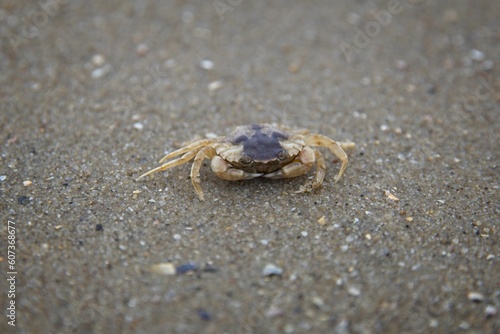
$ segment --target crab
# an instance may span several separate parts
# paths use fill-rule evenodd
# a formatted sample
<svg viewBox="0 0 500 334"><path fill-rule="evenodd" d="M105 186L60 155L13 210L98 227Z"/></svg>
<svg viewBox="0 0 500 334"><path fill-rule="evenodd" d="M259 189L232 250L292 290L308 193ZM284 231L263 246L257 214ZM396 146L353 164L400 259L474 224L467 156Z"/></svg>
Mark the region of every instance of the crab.
<svg viewBox="0 0 500 334"><path fill-rule="evenodd" d="M292 130L282 126L267 124L251 124L237 127L226 136L198 140L168 154L158 162L163 164L139 176L137 180L157 172L163 171L184 164L194 158L190 175L195 191L200 200L204 200L200 177L200 169L205 159L211 159L211 169L219 178L231 181L246 180L261 177L272 179L291 178L305 174L316 164L316 168L313 180L300 187L297 193L308 192L321 186L326 173L325 159L316 146L328 148L341 162L340 170L335 178L335 183L340 179L347 167L348 159L344 149L349 150L355 147L354 142L337 142L320 134L310 133L306 130ZM165 163L163 162L175 157L179 157Z"/></svg>

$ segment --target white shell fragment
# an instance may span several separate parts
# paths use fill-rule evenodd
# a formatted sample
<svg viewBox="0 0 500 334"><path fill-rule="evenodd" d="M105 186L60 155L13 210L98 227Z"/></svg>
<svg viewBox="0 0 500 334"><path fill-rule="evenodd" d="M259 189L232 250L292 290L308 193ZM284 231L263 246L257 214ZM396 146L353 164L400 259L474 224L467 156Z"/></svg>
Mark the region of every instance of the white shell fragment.
<svg viewBox="0 0 500 334"><path fill-rule="evenodd" d="M273 264L267 264L264 268L262 272L262 275L265 276L271 276L275 275L279 276L283 274L283 269Z"/></svg>

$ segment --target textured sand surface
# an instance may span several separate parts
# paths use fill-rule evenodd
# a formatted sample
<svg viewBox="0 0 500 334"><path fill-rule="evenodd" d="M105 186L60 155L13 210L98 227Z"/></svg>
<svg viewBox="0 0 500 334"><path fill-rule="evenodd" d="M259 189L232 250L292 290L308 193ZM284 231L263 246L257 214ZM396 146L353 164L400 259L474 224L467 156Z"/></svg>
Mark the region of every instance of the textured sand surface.
<svg viewBox="0 0 500 334"><path fill-rule="evenodd" d="M1 279L1 333L498 333L500 329L499 157L500 109L500 1L246 1L5 1L0 6L0 161L1 273L8 276L8 221L16 223L15 298L8 298L9 282ZM137 182L135 178L156 165L164 154L193 139L224 134L235 126L258 122L279 123L324 134L338 141L353 140L357 145L342 180L333 182L340 165L326 149L328 171L322 188L310 194L294 194L310 175L288 180L259 179L232 183L214 177L207 162L201 173L206 202L199 202L189 179L190 163ZM16 327L8 326L7 307L12 299L16 306Z"/></svg>

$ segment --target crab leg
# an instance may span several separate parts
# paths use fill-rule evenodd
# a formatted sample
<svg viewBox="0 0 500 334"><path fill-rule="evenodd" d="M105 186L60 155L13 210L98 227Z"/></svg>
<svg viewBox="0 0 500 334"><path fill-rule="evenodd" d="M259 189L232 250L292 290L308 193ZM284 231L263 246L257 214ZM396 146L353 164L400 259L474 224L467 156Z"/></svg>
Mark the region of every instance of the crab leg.
<svg viewBox="0 0 500 334"><path fill-rule="evenodd" d="M326 172L326 167L325 160L322 154L316 149L314 149L314 151L316 159L316 170L314 180L312 184L312 189L315 189L319 187L322 183L324 179ZM298 192L302 192L304 191L300 191Z"/></svg>
<svg viewBox="0 0 500 334"><path fill-rule="evenodd" d="M348 162L348 158L346 154L342 148L338 143L327 137L319 134L312 134L305 136L305 145L327 147L330 151L340 159L342 163L340 170L338 174L335 178L335 183L339 180L347 167ZM354 143L343 143L343 147L349 148L354 147Z"/></svg>
<svg viewBox="0 0 500 334"><path fill-rule="evenodd" d="M200 175L200 169L205 159L211 159L217 154L214 148L210 146L206 146L197 152L194 161L192 165L190 177L193 185L198 196L200 200L204 200L203 192L201 186L201 181L199 177Z"/></svg>
<svg viewBox="0 0 500 334"><path fill-rule="evenodd" d="M197 151L193 151L185 153L182 157L181 157L177 159L170 161L143 174L139 176L136 180L138 180L144 177L157 172L159 171L163 171L176 166L181 165L187 162L193 158L199 152Z"/></svg>
<svg viewBox="0 0 500 334"><path fill-rule="evenodd" d="M203 139L194 142L186 146L174 151L169 153L160 160L159 163L162 163L167 160L171 158L185 153L189 151L194 151L198 152L199 149L210 144L214 142L214 140L210 139Z"/></svg>
<svg viewBox="0 0 500 334"><path fill-rule="evenodd" d="M346 150L349 151L355 149L356 145L354 142L337 142L337 143L345 152Z"/></svg>

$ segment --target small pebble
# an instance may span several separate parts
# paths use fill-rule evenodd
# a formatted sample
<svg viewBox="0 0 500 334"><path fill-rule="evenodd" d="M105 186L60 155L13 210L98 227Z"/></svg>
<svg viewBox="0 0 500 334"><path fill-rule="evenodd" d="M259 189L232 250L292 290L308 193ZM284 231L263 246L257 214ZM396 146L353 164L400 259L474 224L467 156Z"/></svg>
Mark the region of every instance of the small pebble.
<svg viewBox="0 0 500 334"><path fill-rule="evenodd" d="M335 327L335 333L343 334L345 333L349 333L349 325L350 327L349 320L348 320L344 318L339 321Z"/></svg>
<svg viewBox="0 0 500 334"><path fill-rule="evenodd" d="M308 232L306 231L302 231L301 234L303 237L307 237L308 236Z"/></svg>
<svg viewBox="0 0 500 334"><path fill-rule="evenodd" d="M438 320L436 319L430 319L429 322L429 326L432 328L437 328L439 324Z"/></svg>
<svg viewBox="0 0 500 334"><path fill-rule="evenodd" d="M283 269L273 264L267 264L264 268L262 272L262 275L265 276L274 276L272 275L281 276L283 273Z"/></svg>
<svg viewBox="0 0 500 334"><path fill-rule="evenodd" d="M411 93L415 92L416 88L417 88L416 86L412 84L408 84L406 87L406 91L409 93Z"/></svg>
<svg viewBox="0 0 500 334"><path fill-rule="evenodd" d="M144 56L148 53L149 49L149 48L146 44L142 43L136 47L136 52L140 57Z"/></svg>
<svg viewBox="0 0 500 334"><path fill-rule="evenodd" d="M62 225L58 225L53 228L56 230L58 230L62 229L63 226Z"/></svg>
<svg viewBox="0 0 500 334"><path fill-rule="evenodd" d="M18 197L18 199L17 200L20 205L24 205L28 204L30 200L29 201L29 197L23 195L23 196Z"/></svg>
<svg viewBox="0 0 500 334"><path fill-rule="evenodd" d="M469 300L476 302L480 302L484 300L484 295L482 293L474 291L470 291L472 292L468 292L467 296Z"/></svg>
<svg viewBox="0 0 500 334"><path fill-rule="evenodd" d="M464 321L459 324L459 328L463 330L468 330L470 328L470 324L468 322Z"/></svg>
<svg viewBox="0 0 500 334"><path fill-rule="evenodd" d="M469 52L469 57L474 60L477 61L482 61L485 59L485 55L484 52L480 51L476 49L471 49Z"/></svg>
<svg viewBox="0 0 500 334"><path fill-rule="evenodd" d="M353 113L353 117L356 118L366 119L368 114L364 113L358 111L354 111Z"/></svg>
<svg viewBox="0 0 500 334"><path fill-rule="evenodd" d="M360 289L356 287L349 287L348 290L348 294L352 296L359 296L361 293Z"/></svg>
<svg viewBox="0 0 500 334"><path fill-rule="evenodd" d="M209 264L208 264L203 268L203 272L214 273L219 271L219 270L216 266Z"/></svg>
<svg viewBox="0 0 500 334"><path fill-rule="evenodd" d="M176 270L175 266L171 263L159 263L151 266L151 270L156 273L169 276L174 275L176 274Z"/></svg>
<svg viewBox="0 0 500 334"><path fill-rule="evenodd" d="M101 66L105 63L105 59L103 55L99 54L97 54L92 57L92 61L93 65L100 67Z"/></svg>
<svg viewBox="0 0 500 334"><path fill-rule="evenodd" d="M396 63L396 69L401 70L399 71L404 71L408 69L408 63L406 61L402 60L398 60Z"/></svg>
<svg viewBox="0 0 500 334"><path fill-rule="evenodd" d="M199 317L202 319L200 320L209 321L212 319L211 315L208 311L201 309L200 308L197 312Z"/></svg>
<svg viewBox="0 0 500 334"><path fill-rule="evenodd" d="M201 68L207 70L212 70L214 67L215 66L213 62L209 60L202 60L199 65L200 65Z"/></svg>
<svg viewBox="0 0 500 334"><path fill-rule="evenodd" d="M215 133L211 132L207 133L206 132L205 137L208 139L214 139L218 137L219 136Z"/></svg>
<svg viewBox="0 0 500 334"><path fill-rule="evenodd" d="M91 72L91 76L93 79L97 79L102 77L109 73L111 70L111 66L107 65L103 65L105 66L96 69Z"/></svg>
<svg viewBox="0 0 500 334"><path fill-rule="evenodd" d="M32 181L28 180L24 181L23 180L23 185L26 187L32 185Z"/></svg>
<svg viewBox="0 0 500 334"><path fill-rule="evenodd" d="M324 302L320 297L316 296L314 296L311 301L312 301L313 304L320 309L324 306Z"/></svg>
<svg viewBox="0 0 500 334"><path fill-rule="evenodd" d="M322 217L318 219L318 224L320 224L322 226L326 224L326 221L325 216L322 216Z"/></svg>
<svg viewBox="0 0 500 334"><path fill-rule="evenodd" d="M188 263L177 266L176 269L177 274L182 275L191 273L197 270L198 268L198 266L196 264L189 262Z"/></svg>
<svg viewBox="0 0 500 334"><path fill-rule="evenodd" d="M133 127L138 130L143 130L144 126L141 122L137 122L133 124Z"/></svg>
<svg viewBox="0 0 500 334"><path fill-rule="evenodd" d="M427 93L431 95L435 95L437 91L437 88L434 86L432 86L427 89Z"/></svg>
<svg viewBox="0 0 500 334"><path fill-rule="evenodd" d="M102 231L103 230L103 226L100 224L96 224L95 229L97 231Z"/></svg>
<svg viewBox="0 0 500 334"><path fill-rule="evenodd" d="M182 236L179 234L174 234L173 236L174 240L181 240Z"/></svg>
<svg viewBox="0 0 500 334"><path fill-rule="evenodd" d="M399 198L392 194L389 190L385 190L384 192L387 197L391 200L396 201L396 202L399 201Z"/></svg>
<svg viewBox="0 0 500 334"><path fill-rule="evenodd" d="M118 246L120 250L124 251L128 248L124 245L120 245Z"/></svg>
<svg viewBox="0 0 500 334"><path fill-rule="evenodd" d="M283 310L279 308L272 307L267 311L265 312L265 316L268 318L275 318L281 316L282 316L285 314Z"/></svg>
<svg viewBox="0 0 500 334"><path fill-rule="evenodd" d="M6 180L7 176L6 178L6 175L1 175L0 177L0 181L2 181Z"/></svg>
<svg viewBox="0 0 500 334"><path fill-rule="evenodd" d="M491 305L487 305L485 309L486 318L487 317L491 317L496 315L497 313L497 308L495 306Z"/></svg>
<svg viewBox="0 0 500 334"><path fill-rule="evenodd" d="M208 89L211 93L212 92L217 90L223 87L223 85L222 81L214 81L210 83L209 82Z"/></svg>

